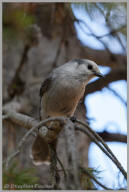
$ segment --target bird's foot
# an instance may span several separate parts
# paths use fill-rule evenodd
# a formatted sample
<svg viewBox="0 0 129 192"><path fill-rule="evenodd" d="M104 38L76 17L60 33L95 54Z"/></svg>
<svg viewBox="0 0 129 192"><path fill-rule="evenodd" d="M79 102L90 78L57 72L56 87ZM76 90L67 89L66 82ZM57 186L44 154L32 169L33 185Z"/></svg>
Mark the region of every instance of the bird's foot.
<svg viewBox="0 0 129 192"><path fill-rule="evenodd" d="M76 117L75 116L71 116L70 119L73 123L76 121Z"/></svg>

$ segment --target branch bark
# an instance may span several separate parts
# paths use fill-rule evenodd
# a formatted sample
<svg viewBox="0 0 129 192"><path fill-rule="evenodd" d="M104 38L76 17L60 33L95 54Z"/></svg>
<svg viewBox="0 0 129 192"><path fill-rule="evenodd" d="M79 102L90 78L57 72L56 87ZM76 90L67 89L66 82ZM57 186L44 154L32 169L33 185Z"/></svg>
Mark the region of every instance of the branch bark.
<svg viewBox="0 0 129 192"><path fill-rule="evenodd" d="M80 168L79 166L80 170L90 178L96 182L94 183L96 183L104 189L107 190L113 190L111 189L110 189L105 186L98 181L93 175L94 174L92 174L85 169L84 167L80 166Z"/></svg>
<svg viewBox="0 0 129 192"><path fill-rule="evenodd" d="M110 133L106 131L102 131L104 132L97 132L99 136L101 136L102 137L104 141L109 142L118 142L127 143L127 135L116 133Z"/></svg>
<svg viewBox="0 0 129 192"><path fill-rule="evenodd" d="M39 125L40 128L39 132L38 132L41 137L45 137L45 140L48 142L50 142L54 140L57 136L61 130L63 126L63 125L67 119L68 118L60 117L55 117L49 118L41 122L38 121L26 115L24 115L14 111L10 111L4 110L4 114L5 112L6 114L7 115L9 120L10 120L14 123L23 127L30 130L32 128L38 125ZM60 126L56 128L52 129L50 129L45 126L47 122L51 122L49 121L58 121L60 122ZM40 124L41 124L43 125L40 126Z"/></svg>
<svg viewBox="0 0 129 192"><path fill-rule="evenodd" d="M127 103L119 93L113 89L111 87L107 86L108 90L112 92L115 96L119 98L119 99L125 106L126 107L127 107Z"/></svg>
<svg viewBox="0 0 129 192"><path fill-rule="evenodd" d="M76 123L78 123L83 126L84 126L84 128L82 127L76 127L76 129L81 131L89 136L89 138L95 142L100 148L114 163L122 173L126 180L127 180L127 174L125 170L124 169L121 164L111 150L108 146L99 135L90 128L88 124L78 120L76 120ZM100 144L101 142L101 146Z"/></svg>
<svg viewBox="0 0 129 192"><path fill-rule="evenodd" d="M65 144L67 156L68 170L68 174L66 182L67 189L77 189L75 190L79 189L80 184L79 181L78 163L77 157L76 144L75 138L76 138L75 136L75 132L74 125L69 119L67 123L64 127L65 135Z"/></svg>
<svg viewBox="0 0 129 192"><path fill-rule="evenodd" d="M75 189L75 185L77 190L79 188L78 177L78 166L76 154L76 146L74 129L74 125L69 118L63 117L52 117L44 120L37 124L35 120L33 125L33 120L32 118L22 114L5 109L3 111L5 115L7 115L9 120L10 119L17 124L24 126L26 128L30 129L24 136L19 143L17 151L7 159L7 166L10 159L11 159L20 152L20 150L22 146L30 134L39 129L40 127L42 130L38 132L42 135L41 136L45 138L48 143L52 142L57 136L59 133L62 127L66 128L65 129L66 147L67 155L69 166L69 179L67 184L71 189ZM107 145L99 135L90 128L88 124L83 122L76 119L76 120L73 121L80 125L84 127L77 127L76 125L76 129L83 132L88 135L90 139L94 141L100 148L115 164L122 173L127 180L127 174L123 168L120 163ZM60 122L62 126L60 126L54 129L48 128L45 127L46 123L52 121L58 121ZM73 186L69 184L73 181ZM70 183L68 182L71 181Z"/></svg>
<svg viewBox="0 0 129 192"><path fill-rule="evenodd" d="M87 96L87 95L92 93L96 91L101 91L104 87L108 86L108 84L114 81L123 80L127 80L127 71L123 69L119 69L117 70L113 70L104 77L106 78L95 80L97 81L88 84L86 88L85 93L84 95Z"/></svg>

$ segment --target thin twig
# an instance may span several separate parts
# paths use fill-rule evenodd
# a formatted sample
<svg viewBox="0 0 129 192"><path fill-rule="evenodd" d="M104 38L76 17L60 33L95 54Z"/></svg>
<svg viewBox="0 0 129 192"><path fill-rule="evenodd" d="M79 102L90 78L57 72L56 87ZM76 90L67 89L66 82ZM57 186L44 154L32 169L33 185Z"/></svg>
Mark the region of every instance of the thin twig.
<svg viewBox="0 0 129 192"><path fill-rule="evenodd" d="M112 25L109 18L111 11L111 10L107 13L105 14L103 9L99 6L97 5L99 4L95 4L96 8L97 7L104 17L105 21L107 25L110 29L111 32L110 33L113 37L115 33L115 35L116 37L124 51L126 54L126 48L123 44L123 43L120 38L118 32L124 27L126 27L126 24L125 24L119 27L121 28L117 29L113 29Z"/></svg>
<svg viewBox="0 0 129 192"><path fill-rule="evenodd" d="M123 167L122 166L113 153L108 146L98 134L89 127L89 125L81 121L76 119L75 121L80 124L87 128L90 133L100 142L101 142L101 143L105 148L108 152L109 154L109 159L111 157L113 158L111 158L116 165L122 173L126 179L127 181L127 174Z"/></svg>
<svg viewBox="0 0 129 192"><path fill-rule="evenodd" d="M7 159L8 160L3 161L3 164L6 163L5 167L7 170L10 160L11 162L11 159L18 155L20 152L19 148L18 150L11 154Z"/></svg>
<svg viewBox="0 0 129 192"><path fill-rule="evenodd" d="M61 167L64 174L64 179L66 180L67 179L67 175L64 167L62 163L57 154L56 152L56 156L57 160L59 163Z"/></svg>
<svg viewBox="0 0 129 192"><path fill-rule="evenodd" d="M90 173L84 168L82 166L78 167L80 168L82 172L88 176L88 177L92 179L99 185L104 189L109 190L113 190L109 188L108 188L102 184Z"/></svg>
<svg viewBox="0 0 129 192"><path fill-rule="evenodd" d="M107 150L105 150L105 149L98 141L88 130L81 127L76 126L75 129L84 133L98 146L114 163L114 160L110 154L109 154Z"/></svg>
<svg viewBox="0 0 129 192"><path fill-rule="evenodd" d="M52 184L54 188L54 189L58 189L58 185L59 183L60 177L57 170L57 160L55 150L53 144L49 144L50 152L50 157L51 165L50 163L51 177Z"/></svg>
<svg viewBox="0 0 129 192"><path fill-rule="evenodd" d="M115 96L119 98L126 107L127 107L127 103L126 102L119 93L118 93L113 89L111 87L107 86L108 90L112 92Z"/></svg>
<svg viewBox="0 0 129 192"><path fill-rule="evenodd" d="M19 143L18 146L17 150L8 157L7 160L6 159L3 163L7 162L6 163L6 169L8 167L9 161L11 161L13 157L14 157L18 154L19 154L21 148L30 134L31 134L36 130L37 130L48 122L53 121L62 121L63 124L64 122L66 119L67 118L59 117L54 117L56 118L53 117L51 118L49 118L44 120L37 124L37 126L32 127L22 138Z"/></svg>
<svg viewBox="0 0 129 192"><path fill-rule="evenodd" d="M106 43L102 40L101 39L99 36L95 35L95 34L90 27L86 22L87 21L83 21L82 19L75 19L75 21L79 23L80 26L84 33L86 33L86 34L94 37L95 38L99 41L100 41L100 42L105 48L110 55L111 53ZM89 33L88 34L80 24L80 22L84 24L86 28L89 28L87 29L91 32Z"/></svg>
<svg viewBox="0 0 129 192"><path fill-rule="evenodd" d="M53 70L57 65L57 62L59 58L61 52L61 48L64 40L64 36L62 36L61 40L60 40L57 52L54 60L52 66Z"/></svg>
<svg viewBox="0 0 129 192"><path fill-rule="evenodd" d="M111 11L110 9L109 11L106 15L103 9L96 3L95 5L97 9L98 8L100 12L101 12L104 17L105 21L107 24L107 25L110 29L110 30L109 34L107 34L108 35L112 35L112 36L116 35L117 39L121 45L121 46L126 53L126 49L121 40L118 34L118 32L119 32L124 28L126 28L126 23L119 27L120 28L114 29L113 29L111 24L109 18ZM106 34L105 35L102 37L106 36Z"/></svg>
<svg viewBox="0 0 129 192"><path fill-rule="evenodd" d="M21 71L24 65L27 61L28 57L27 58L28 54L29 50L30 50L31 46L27 44L27 45L24 46L23 54L22 54L20 62L18 67L15 72L14 76L11 81L8 88L9 98L10 101L15 95L19 93L19 83L21 83L21 86L24 86L24 84L21 79L20 76ZM15 84L15 88L14 86ZM22 89L21 90L22 92Z"/></svg>

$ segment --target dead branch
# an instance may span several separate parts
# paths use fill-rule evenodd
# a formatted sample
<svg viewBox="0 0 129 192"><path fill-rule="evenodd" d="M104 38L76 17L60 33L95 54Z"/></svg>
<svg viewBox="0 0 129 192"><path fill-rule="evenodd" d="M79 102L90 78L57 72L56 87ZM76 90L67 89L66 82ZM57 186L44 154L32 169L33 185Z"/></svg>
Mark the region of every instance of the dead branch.
<svg viewBox="0 0 129 192"><path fill-rule="evenodd" d="M64 127L65 135L65 144L67 156L68 170L68 174L66 182L66 185L68 189L79 189L80 184L79 183L78 163L77 156L76 146L75 135L74 124L69 120L68 120Z"/></svg>
<svg viewBox="0 0 129 192"><path fill-rule="evenodd" d="M126 24L125 24L121 26L116 29L109 30L111 31L103 35L99 36L97 36L97 38L101 38L112 35L113 36L118 32L119 32L124 28L126 28Z"/></svg>
<svg viewBox="0 0 129 192"><path fill-rule="evenodd" d="M110 154L112 158L111 158L116 165L122 173L127 180L127 174L122 166L118 160L112 152L108 146L99 135L90 128L88 124L85 123L78 120L75 121L78 123L79 123L88 129L91 134L92 132L92 134L104 147L109 153Z"/></svg>
<svg viewBox="0 0 129 192"><path fill-rule="evenodd" d="M58 60L61 52L62 45L64 41L64 31L63 34L60 40L57 52L54 60L52 65L52 69L54 69L57 65Z"/></svg>
<svg viewBox="0 0 129 192"><path fill-rule="evenodd" d="M108 85L107 87L114 95L120 99L120 102L121 100L123 104L127 107L127 103L126 102L118 92L117 92Z"/></svg>
<svg viewBox="0 0 129 192"><path fill-rule="evenodd" d="M47 122L54 121L59 121L63 122L64 125L65 118L61 117L58 118L50 118L42 121L34 126L32 126L31 130L30 128L29 130L23 137L19 143L16 152L15 152L8 157L6 161L3 162L6 163L6 167L8 167L9 161L16 156L20 152L21 148L26 141L26 140L30 134L31 134L35 131L39 129L40 127L42 128L42 132L38 133L41 135L39 136L45 137L46 140L49 140L50 143L50 140L54 139L52 138L51 137L47 139L47 135L50 130L51 132L51 129L49 129L44 126ZM20 120L22 116L22 121L21 120L20 122L18 118L18 120L17 122L15 117L15 123L18 124L18 122L19 122L21 126L21 122L22 122L22 126L24 122L25 127L24 125L24 127L29 128L27 127L31 128L30 127L32 120L33 119L27 116L23 115L23 118L22 115L17 114L17 117L20 117ZM10 117L13 118L15 113L16 116L16 114L14 111L13 116ZM10 119L9 113L10 115L9 111L8 114L8 115ZM36 123L35 120L34 123ZM55 129L54 132L56 131ZM31 122L30 120L31 119Z"/></svg>
<svg viewBox="0 0 129 192"><path fill-rule="evenodd" d="M102 184L89 172L83 167L81 166L79 166L80 170L90 178L96 182L96 183L104 189L109 190L113 190L108 188Z"/></svg>
<svg viewBox="0 0 129 192"><path fill-rule="evenodd" d="M104 141L109 142L118 142L127 143L127 135L116 133L110 133L106 131L102 131L104 132L97 132L98 135L102 137Z"/></svg>
<svg viewBox="0 0 129 192"><path fill-rule="evenodd" d="M100 38L96 35L95 34L90 27L86 22L87 21L85 21L81 19L75 19L75 22L76 20L79 24L84 33L85 33L90 36L94 36L92 37L96 38L96 40L100 41L100 43L104 46L106 50L109 54L109 55L113 55L112 54L106 43L103 41L102 40L101 38ZM86 28L89 28L87 29L91 32L89 33L88 33L81 27L80 23L83 23L84 24Z"/></svg>
<svg viewBox="0 0 129 192"><path fill-rule="evenodd" d="M14 111L12 109L12 111L7 109L3 109L4 116L5 116L5 114L8 119L9 120L14 123L23 127L27 129L31 129L32 127L38 125L36 124L40 122L36 120L31 117L28 116Z"/></svg>
<svg viewBox="0 0 129 192"><path fill-rule="evenodd" d="M57 154L56 152L56 158L60 165L62 169L61 171L63 171L64 175L64 179L66 183L67 175L65 169L62 163ZM59 170L58 169L58 171L59 171Z"/></svg>
<svg viewBox="0 0 129 192"><path fill-rule="evenodd" d="M74 130L75 126L69 118L63 117L52 117L39 122L28 116L12 111L5 109L3 109L4 114L8 116L8 119L15 123L28 129L30 130L23 136L23 137L19 143L17 150L7 158L6 162L6 166L8 167L9 161L14 157L20 152L21 148L30 134L39 129L39 134L43 137L45 138L48 143L52 142L58 135L61 129L64 127L65 133L66 148L68 165L69 165L68 174L67 186L72 189L79 188L78 171L78 163L76 154L76 149L75 134ZM115 164L122 173L127 180L127 174L123 168L120 163L107 145L100 136L89 127L89 125L83 122L76 119L77 120L74 121L84 127L77 127L76 125L76 130L82 131L83 132L88 135L89 138L96 143L99 147ZM52 121L58 121L60 122L62 126L60 126L57 130L55 129L48 128L45 126L47 122L51 122Z"/></svg>
<svg viewBox="0 0 129 192"><path fill-rule="evenodd" d="M20 74L24 66L27 62L28 58L28 53L32 47L38 44L41 32L39 27L35 24L36 25L31 25L28 27L27 27L25 31L24 30L26 37L26 42L24 46L22 55L21 56L20 62L18 66L10 83L8 87L8 90L9 98L7 98L7 101L9 101L13 98L14 98L15 95L17 95L21 94L24 90L25 86L25 82L21 79Z"/></svg>
<svg viewBox="0 0 129 192"><path fill-rule="evenodd" d="M105 74L105 78L96 80L97 81L88 84L86 88L85 95L86 97L89 93L90 94L96 91L101 91L104 87L108 86L108 84L114 81L123 80L127 80L127 71L123 69L118 69L120 70L113 70L109 73L106 75Z"/></svg>
<svg viewBox="0 0 129 192"><path fill-rule="evenodd" d="M101 13L104 17L105 21L107 25L110 29L110 30L109 34L113 36L115 35L115 36L120 44L124 52L126 53L126 48L120 38L118 32L122 30L121 29L125 28L126 27L126 23L121 26L117 29L114 29L112 24L111 23L111 22L109 17L111 12L109 10L109 12L105 14L104 10L99 6L97 5L99 4L95 4L96 8L98 8Z"/></svg>
<svg viewBox="0 0 129 192"><path fill-rule="evenodd" d="M36 126L37 127L35 130L39 128L40 128L39 133L39 134L41 137L45 137L46 140L50 142L54 140L59 133L62 128L62 127L67 119L68 118L62 117L52 117L40 122L29 116L13 111L7 110L8 109L3 109L3 113L8 116L8 120L12 121L12 122L25 128L30 130L31 129ZM48 122L52 122L50 121L60 121L60 123L61 123L59 127L56 128L58 129L50 129L46 128L45 124Z"/></svg>
<svg viewBox="0 0 129 192"><path fill-rule="evenodd" d="M20 77L20 73L25 63L27 62L27 57L29 49L30 51L31 46L27 44L27 45L24 46L23 55L22 53L21 60L17 69L16 70L13 78L9 85L8 89L8 93L10 98L9 97L8 101L13 98L16 94L18 94L22 93L22 92L24 89L24 83L21 79Z"/></svg>
<svg viewBox="0 0 129 192"><path fill-rule="evenodd" d="M95 132L85 123L78 120L75 121L81 124L79 125L82 125L86 128L76 126L76 130L82 131L84 133L94 142L95 142L98 147L110 158L122 173L127 180L127 174L126 172L118 160L107 145L99 135Z"/></svg>
<svg viewBox="0 0 129 192"><path fill-rule="evenodd" d="M53 187L53 189L58 189L58 185L60 180L60 177L58 173L57 166L57 161L55 149L53 146L53 144L49 144L50 152L50 158L51 164L50 165L51 175L51 179Z"/></svg>

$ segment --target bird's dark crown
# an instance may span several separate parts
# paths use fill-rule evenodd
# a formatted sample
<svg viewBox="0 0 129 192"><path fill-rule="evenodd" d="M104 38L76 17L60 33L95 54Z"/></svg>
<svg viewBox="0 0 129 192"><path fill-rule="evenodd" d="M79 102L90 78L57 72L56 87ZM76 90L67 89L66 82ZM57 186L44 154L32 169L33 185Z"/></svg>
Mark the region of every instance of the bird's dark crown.
<svg viewBox="0 0 129 192"><path fill-rule="evenodd" d="M84 60L82 59L73 59L72 62L77 62L79 64L83 64L84 62Z"/></svg>

